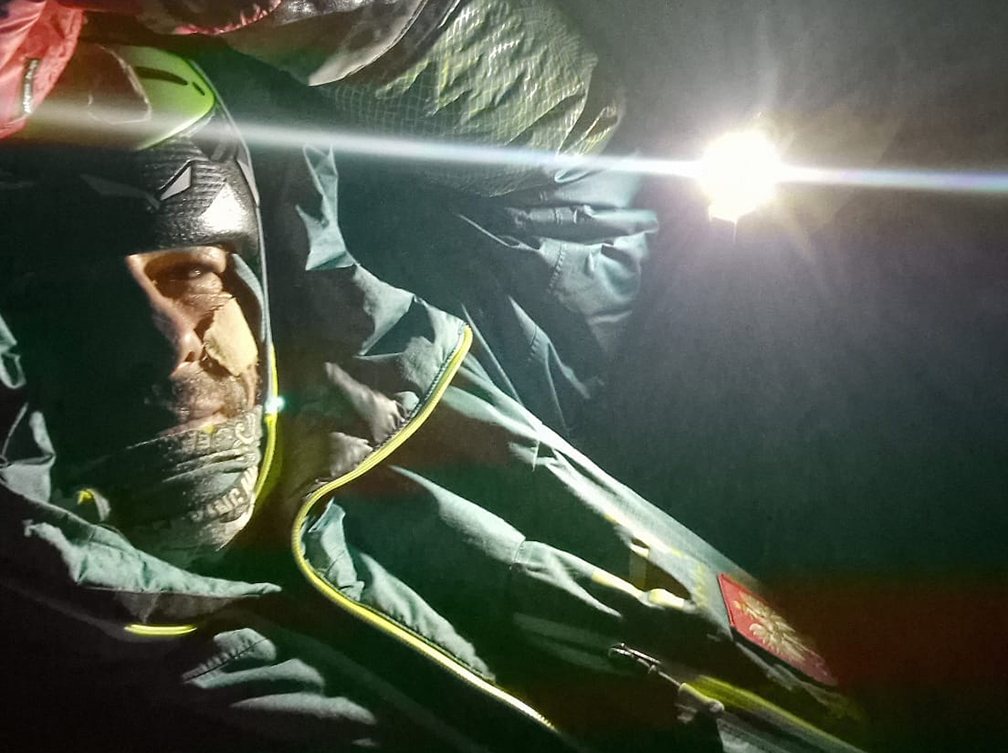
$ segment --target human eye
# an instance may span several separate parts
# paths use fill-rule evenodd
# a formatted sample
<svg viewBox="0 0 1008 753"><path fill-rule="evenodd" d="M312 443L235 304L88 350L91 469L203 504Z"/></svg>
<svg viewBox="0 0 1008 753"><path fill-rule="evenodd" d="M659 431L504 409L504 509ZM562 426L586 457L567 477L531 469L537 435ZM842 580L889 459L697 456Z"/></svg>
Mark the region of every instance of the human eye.
<svg viewBox="0 0 1008 753"><path fill-rule="evenodd" d="M216 270L207 264L198 262L188 262L176 264L168 270L166 277L171 281L178 282L208 282L208 275L216 275Z"/></svg>
<svg viewBox="0 0 1008 753"><path fill-rule="evenodd" d="M217 269L207 264L197 261L181 261L165 266L159 273L154 280L157 287L162 294L172 298L186 299L217 295L223 291L223 280Z"/></svg>
<svg viewBox="0 0 1008 753"><path fill-rule="evenodd" d="M212 253L195 253L183 252L165 254L154 257L146 268L146 273L162 294L172 298L188 300L216 296L222 293L224 289L223 277L226 267L226 258Z"/></svg>

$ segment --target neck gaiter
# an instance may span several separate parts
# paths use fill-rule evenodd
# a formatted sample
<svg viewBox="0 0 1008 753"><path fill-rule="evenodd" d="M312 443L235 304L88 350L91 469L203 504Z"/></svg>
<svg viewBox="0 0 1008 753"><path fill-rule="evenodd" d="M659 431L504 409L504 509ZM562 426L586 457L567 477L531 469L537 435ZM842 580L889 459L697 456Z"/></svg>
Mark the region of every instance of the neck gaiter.
<svg viewBox="0 0 1008 753"><path fill-rule="evenodd" d="M155 438L84 463L69 464L63 472L60 487L94 491L105 510L98 516L119 529L135 546L179 567L214 559L250 521L255 503L254 492L261 462L262 408L257 407L239 416L206 428L188 430Z"/></svg>

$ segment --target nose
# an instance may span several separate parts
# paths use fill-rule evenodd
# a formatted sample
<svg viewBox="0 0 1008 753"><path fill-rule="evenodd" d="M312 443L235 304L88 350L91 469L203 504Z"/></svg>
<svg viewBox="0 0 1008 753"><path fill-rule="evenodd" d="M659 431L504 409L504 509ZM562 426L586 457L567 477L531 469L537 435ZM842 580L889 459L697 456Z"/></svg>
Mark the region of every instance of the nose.
<svg viewBox="0 0 1008 753"><path fill-rule="evenodd" d="M185 364L199 362L203 353L203 342L196 329L198 322L190 317L182 307L172 298L161 293L155 283L144 271L142 266L129 259L127 263L134 278L145 295L146 301L150 308L150 321L161 336L165 352L164 364L173 373Z"/></svg>
<svg viewBox="0 0 1008 753"><path fill-rule="evenodd" d="M186 363L197 363L202 357L203 343L196 331L195 325L175 304L173 300L164 296L155 289L152 298L152 308L155 314L154 321L159 331L163 334L171 349L174 360L173 372Z"/></svg>

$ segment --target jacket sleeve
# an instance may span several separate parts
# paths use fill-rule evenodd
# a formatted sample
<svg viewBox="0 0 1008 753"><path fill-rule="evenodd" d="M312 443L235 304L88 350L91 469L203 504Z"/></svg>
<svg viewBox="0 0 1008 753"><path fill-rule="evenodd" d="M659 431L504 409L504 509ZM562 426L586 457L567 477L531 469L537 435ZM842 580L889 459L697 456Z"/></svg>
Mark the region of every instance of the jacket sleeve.
<svg viewBox="0 0 1008 753"><path fill-rule="evenodd" d="M82 23L83 11L63 6L57 3L37 0L0 0L0 139L20 130L26 118L38 105L53 87L75 48Z"/></svg>

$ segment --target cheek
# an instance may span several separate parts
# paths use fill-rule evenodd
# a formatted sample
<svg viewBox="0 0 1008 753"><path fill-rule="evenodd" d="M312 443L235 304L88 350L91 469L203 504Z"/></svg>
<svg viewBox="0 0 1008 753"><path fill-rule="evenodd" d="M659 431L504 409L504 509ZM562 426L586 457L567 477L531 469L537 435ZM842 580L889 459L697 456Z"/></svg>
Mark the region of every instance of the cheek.
<svg viewBox="0 0 1008 753"><path fill-rule="evenodd" d="M233 376L239 376L250 370L258 360L258 347L238 302L232 299L214 313L212 322L204 333L203 339L206 353Z"/></svg>

